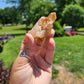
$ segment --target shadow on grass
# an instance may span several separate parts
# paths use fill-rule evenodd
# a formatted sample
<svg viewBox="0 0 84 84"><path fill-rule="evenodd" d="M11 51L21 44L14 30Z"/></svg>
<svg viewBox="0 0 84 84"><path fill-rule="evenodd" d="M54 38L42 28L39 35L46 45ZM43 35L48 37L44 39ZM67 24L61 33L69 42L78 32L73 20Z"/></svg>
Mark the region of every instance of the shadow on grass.
<svg viewBox="0 0 84 84"><path fill-rule="evenodd" d="M15 30L26 30L26 28L20 28L18 29L12 29Z"/></svg>
<svg viewBox="0 0 84 84"><path fill-rule="evenodd" d="M21 33L17 34L10 34L13 35L18 36L25 35L25 33Z"/></svg>
<svg viewBox="0 0 84 84"><path fill-rule="evenodd" d="M12 35L16 36L19 36L27 34L25 33L21 33L17 34L6 34L9 35L14 36ZM1 34L0 36L4 36L4 34Z"/></svg>
<svg viewBox="0 0 84 84"><path fill-rule="evenodd" d="M76 31L79 32L84 32L84 31Z"/></svg>
<svg viewBox="0 0 84 84"><path fill-rule="evenodd" d="M25 28L13 29L14 30L26 30L27 31L32 29L30 28L26 28L25 26Z"/></svg>

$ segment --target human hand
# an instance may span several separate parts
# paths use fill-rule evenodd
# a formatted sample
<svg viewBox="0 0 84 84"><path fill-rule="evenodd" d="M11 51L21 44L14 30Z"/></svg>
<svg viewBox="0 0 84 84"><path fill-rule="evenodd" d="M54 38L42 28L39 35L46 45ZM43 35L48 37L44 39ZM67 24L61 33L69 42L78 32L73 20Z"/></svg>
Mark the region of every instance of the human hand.
<svg viewBox="0 0 84 84"><path fill-rule="evenodd" d="M50 36L46 37L46 39L43 45L42 44L44 38L38 38L36 42L30 33L29 35L28 33L27 33L21 45L19 56L17 57L13 65L10 78L10 83L8 84L50 84L51 79L52 75L52 64L54 53L55 47L55 43L53 39L54 33L55 33L53 29L52 32ZM20 54L24 49L26 53L30 58L28 58L25 56L26 57L20 56Z"/></svg>

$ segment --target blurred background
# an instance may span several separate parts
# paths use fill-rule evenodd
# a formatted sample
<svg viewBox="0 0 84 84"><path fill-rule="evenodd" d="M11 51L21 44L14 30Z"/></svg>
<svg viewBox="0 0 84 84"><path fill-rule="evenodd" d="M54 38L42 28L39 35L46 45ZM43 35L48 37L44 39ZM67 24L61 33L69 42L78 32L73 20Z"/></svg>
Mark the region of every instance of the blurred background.
<svg viewBox="0 0 84 84"><path fill-rule="evenodd" d="M56 45L56 46L53 63L52 78L51 84L84 84L84 0L0 0L0 84L8 84L9 80L11 67L14 61L18 55L20 47L20 45L25 36L26 33L31 29L41 16L47 16L52 12L56 12L57 16L57 20L55 21L53 25L53 29L55 30L55 34L54 38Z"/></svg>

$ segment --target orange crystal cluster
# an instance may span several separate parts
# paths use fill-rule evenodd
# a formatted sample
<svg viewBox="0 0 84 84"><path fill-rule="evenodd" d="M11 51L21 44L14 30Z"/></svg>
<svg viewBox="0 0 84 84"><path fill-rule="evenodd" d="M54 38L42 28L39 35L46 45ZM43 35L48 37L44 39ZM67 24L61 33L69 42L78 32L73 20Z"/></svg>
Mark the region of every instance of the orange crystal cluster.
<svg viewBox="0 0 84 84"><path fill-rule="evenodd" d="M41 17L31 30L28 32L35 38L42 38L47 36L51 34L51 30L53 26L53 23L56 19L56 13L54 12L52 13L50 13L48 17Z"/></svg>

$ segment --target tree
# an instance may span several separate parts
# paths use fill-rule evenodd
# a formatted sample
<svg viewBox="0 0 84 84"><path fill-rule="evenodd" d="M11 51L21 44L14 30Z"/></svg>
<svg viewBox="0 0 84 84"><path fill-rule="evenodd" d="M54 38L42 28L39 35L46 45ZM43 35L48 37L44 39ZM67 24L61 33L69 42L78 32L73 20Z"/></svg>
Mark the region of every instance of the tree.
<svg viewBox="0 0 84 84"><path fill-rule="evenodd" d="M84 9L78 5L74 5L70 4L71 5L66 6L63 12L63 23L68 24L66 25L70 25L74 27L84 26Z"/></svg>
<svg viewBox="0 0 84 84"><path fill-rule="evenodd" d="M31 24L30 23L30 21L31 17L30 19L31 15L30 8L30 4L32 0L19 0L19 8L18 6L19 11L22 15L24 18L23 19L25 20L26 28L27 30L27 25Z"/></svg>
<svg viewBox="0 0 84 84"><path fill-rule="evenodd" d="M40 2L37 0L39 2L36 2L33 0L31 4L30 11L31 9L31 16L32 14L31 19L32 23L36 23L38 19L42 16L48 16L49 13L54 11L55 5L56 4L52 3L51 2L46 0L45 3L43 0ZM39 3L38 5L36 4ZM32 7L32 5L33 5L33 6Z"/></svg>
<svg viewBox="0 0 84 84"><path fill-rule="evenodd" d="M10 8L9 14L11 19L12 19L12 23L18 24L22 19L22 17L18 10L15 6L14 6Z"/></svg>
<svg viewBox="0 0 84 84"><path fill-rule="evenodd" d="M5 23L5 11L2 9L0 9L0 23L4 25Z"/></svg>
<svg viewBox="0 0 84 84"><path fill-rule="evenodd" d="M51 12L54 11L55 5L55 4L50 2L53 0L39 0L41 1L37 0L18 0L19 2L18 11L19 9L20 14L22 14L23 20L24 21L26 25L26 30L27 28L27 26L31 24L29 23L35 24L38 19L42 16L46 16L47 15ZM17 0L7 0L7 2L10 2L15 1Z"/></svg>
<svg viewBox="0 0 84 84"><path fill-rule="evenodd" d="M84 0L76 0L76 3L81 6L84 7Z"/></svg>
<svg viewBox="0 0 84 84"><path fill-rule="evenodd" d="M10 23L12 24L14 23L18 24L21 19L21 16L18 11L16 7L15 9L14 5L13 7L8 7L4 9L1 9L0 12L0 23L4 24L2 25Z"/></svg>
<svg viewBox="0 0 84 84"><path fill-rule="evenodd" d="M54 11L55 5L54 3L51 3L51 0L39 0L41 1L37 0L18 0L17 1L19 1L19 5L17 9L19 10L20 14L22 14L23 20L24 21L26 25L26 30L27 28L27 26L31 24L29 23L35 24L38 19L42 16L46 16L47 15L51 12ZM5 0L9 3L10 3L14 1L15 1L16 4L16 1L17 0Z"/></svg>
<svg viewBox="0 0 84 84"><path fill-rule="evenodd" d="M48 15L51 11L52 12L55 6L56 5L52 3L48 0L44 0L46 1L42 0L38 1L40 0L19 0L20 3L19 8L22 13L22 14L26 20L26 24L29 25L30 23L34 23L33 24L42 16Z"/></svg>
<svg viewBox="0 0 84 84"><path fill-rule="evenodd" d="M75 4L75 0L55 0L56 7L57 9L56 10L58 17L58 19L62 18L62 11L64 10L65 6L71 4L71 3Z"/></svg>

